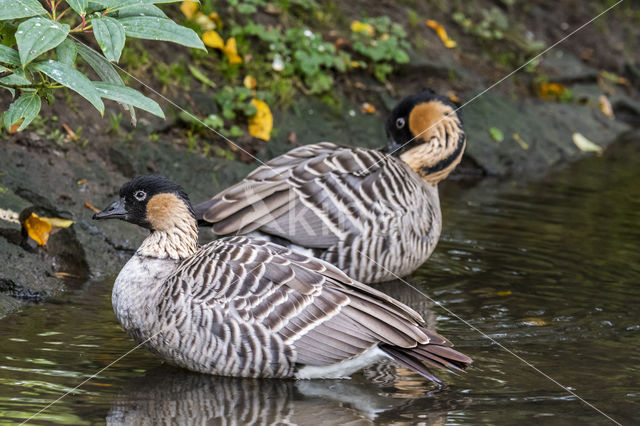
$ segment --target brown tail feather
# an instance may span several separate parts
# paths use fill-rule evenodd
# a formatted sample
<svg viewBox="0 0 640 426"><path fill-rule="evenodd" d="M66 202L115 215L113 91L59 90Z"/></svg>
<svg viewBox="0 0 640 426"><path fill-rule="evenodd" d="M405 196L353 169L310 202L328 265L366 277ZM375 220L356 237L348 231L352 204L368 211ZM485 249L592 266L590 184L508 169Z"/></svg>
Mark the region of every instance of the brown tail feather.
<svg viewBox="0 0 640 426"><path fill-rule="evenodd" d="M400 364L415 371L424 377L440 385L441 382L427 367L437 367L456 374L454 370L462 371L473 362L471 358L449 347L437 345L431 343L411 348L406 348L384 344L380 344L379 348Z"/></svg>

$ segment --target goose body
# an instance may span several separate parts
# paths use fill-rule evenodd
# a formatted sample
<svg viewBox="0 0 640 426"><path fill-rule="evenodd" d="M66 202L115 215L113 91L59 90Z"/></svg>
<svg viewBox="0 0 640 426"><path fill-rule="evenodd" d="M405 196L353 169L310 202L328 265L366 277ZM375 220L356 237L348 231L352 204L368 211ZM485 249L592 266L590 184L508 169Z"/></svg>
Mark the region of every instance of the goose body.
<svg viewBox="0 0 640 426"><path fill-rule="evenodd" d="M215 234L222 236L250 233L307 252L336 266L353 278L363 282L383 282L407 275L424 263L434 250L441 232L442 222L437 183L446 177L460 161L466 142L461 120L449 102L431 92L427 92L405 99L395 108L387 123L389 145L386 152L371 149L347 147L326 142L298 147L262 165L240 182L194 208L200 224L210 224Z"/></svg>
<svg viewBox="0 0 640 426"><path fill-rule="evenodd" d="M153 176L139 178L124 186L119 200L97 215L98 219L119 218L150 228L152 232L118 275L113 288L114 311L125 331L137 341L168 362L197 372L229 376L252 377L317 378L344 377L382 357L389 357L437 382L427 366L435 366L451 370L464 369L472 360L453 349L450 341L423 327L420 315L404 304L349 277L333 265L267 241L243 236L221 238L203 246L198 246L196 220L188 200L179 187L166 184L166 179ZM138 195L145 193L143 201L137 201Z"/></svg>

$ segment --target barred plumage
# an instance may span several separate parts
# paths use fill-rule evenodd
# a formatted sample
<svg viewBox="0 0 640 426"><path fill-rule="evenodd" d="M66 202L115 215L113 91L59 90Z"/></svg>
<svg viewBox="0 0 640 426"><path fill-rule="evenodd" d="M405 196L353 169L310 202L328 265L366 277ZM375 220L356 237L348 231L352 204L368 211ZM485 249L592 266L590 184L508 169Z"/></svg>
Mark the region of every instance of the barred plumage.
<svg viewBox="0 0 640 426"><path fill-rule="evenodd" d="M266 163L251 173L242 181L194 208L200 224L210 224L215 234L222 236L256 232L261 237L292 247L310 249L312 254L335 265L352 277L363 282L381 282L409 274L421 265L431 254L439 240L442 220L436 184L450 173L460 160L465 146L465 138L460 118L446 101L432 93L406 99L393 112L387 125L390 140L389 149L395 156L371 149L346 147L327 142L299 147ZM395 129L396 123L402 124L402 129Z"/></svg>
<svg viewBox="0 0 640 426"><path fill-rule="evenodd" d="M118 275L113 290L114 310L124 329L136 340L170 363L198 372L241 377L343 377L382 356L387 356L437 382L426 366L436 366L450 370L464 369L472 360L452 349L448 340L423 327L420 315L404 304L347 276L333 265L266 241L243 236L222 238L202 247L196 247L197 235L196 222L188 202L177 189L170 193L154 191L153 182L160 177L142 177L124 186L120 199L95 217L100 218L118 217L150 228L152 232ZM160 225L160 220L170 218L171 226ZM143 219L136 216L141 211L145 212Z"/></svg>

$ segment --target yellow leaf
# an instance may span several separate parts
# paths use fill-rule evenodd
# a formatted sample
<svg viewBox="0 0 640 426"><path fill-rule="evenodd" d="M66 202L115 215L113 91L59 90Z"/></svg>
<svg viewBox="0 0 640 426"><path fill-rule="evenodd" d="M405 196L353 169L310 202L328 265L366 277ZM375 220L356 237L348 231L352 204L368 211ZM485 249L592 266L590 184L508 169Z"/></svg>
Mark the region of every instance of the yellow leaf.
<svg viewBox="0 0 640 426"><path fill-rule="evenodd" d="M542 326L549 325L550 323L540 318L531 317L529 318L524 318L519 321L525 324L525 325L534 326Z"/></svg>
<svg viewBox="0 0 640 426"><path fill-rule="evenodd" d="M514 133L513 136L514 140L520 145L522 149L527 150L529 149L529 144L524 141L520 136L518 133Z"/></svg>
<svg viewBox="0 0 640 426"><path fill-rule="evenodd" d="M47 244L52 227L50 223L42 219L34 213L30 213L32 214L24 221L24 226L30 238L37 242L39 245L43 246Z"/></svg>
<svg viewBox="0 0 640 426"><path fill-rule="evenodd" d="M603 149L599 146L589 140L580 133L573 133L572 138L574 143L581 151L586 152L594 152L601 155Z"/></svg>
<svg viewBox="0 0 640 426"><path fill-rule="evenodd" d="M183 1L181 4L180 9L181 11L187 19L191 19L196 11L198 10L199 4L198 2L192 1Z"/></svg>
<svg viewBox="0 0 640 426"><path fill-rule="evenodd" d="M40 219L48 223L53 227L64 228L66 228L70 226L74 223L74 221L67 219L59 218L41 217Z"/></svg>
<svg viewBox="0 0 640 426"><path fill-rule="evenodd" d="M565 93L567 89L564 85L556 83L542 83L538 85L538 97L548 100L557 100L561 98Z"/></svg>
<svg viewBox="0 0 640 426"><path fill-rule="evenodd" d="M224 41L216 31L211 30L205 32L202 36L203 43L207 46L210 47L224 50Z"/></svg>
<svg viewBox="0 0 640 426"><path fill-rule="evenodd" d="M249 133L255 137L266 141L270 140L270 136L273 125L273 117L270 108L263 100L254 99L250 102L255 106L257 110L256 114L249 118Z"/></svg>
<svg viewBox="0 0 640 426"><path fill-rule="evenodd" d="M372 25L358 21L352 21L351 25L350 26L351 31L358 33L361 33L371 37L375 34L375 30Z"/></svg>
<svg viewBox="0 0 640 426"><path fill-rule="evenodd" d="M363 113L369 114L373 114L376 112L376 108L371 104L366 102L362 104L360 108Z"/></svg>
<svg viewBox="0 0 640 426"><path fill-rule="evenodd" d="M243 83L243 84L246 88L253 89L257 86L257 82L255 78L250 75L248 75L244 78Z"/></svg>
<svg viewBox="0 0 640 426"><path fill-rule="evenodd" d="M227 57L229 63L233 64L242 63L242 58L238 55L237 50L236 41L234 37L230 37L227 41L223 49L223 51Z"/></svg>
<svg viewBox="0 0 640 426"><path fill-rule="evenodd" d="M80 185L86 184L89 181L86 179L81 179L77 181L77 184Z"/></svg>
<svg viewBox="0 0 640 426"><path fill-rule="evenodd" d="M429 28L433 29L442 41L446 48L453 48L457 46L457 44L454 40L450 39L445 30L443 26L435 20L428 19L424 22Z"/></svg>
<svg viewBox="0 0 640 426"><path fill-rule="evenodd" d="M498 291L496 294L499 296L507 296L512 294L513 293L509 290L505 291Z"/></svg>
<svg viewBox="0 0 640 426"><path fill-rule="evenodd" d="M223 24L221 19L218 14L219 13L213 12L208 15L208 16L215 24L218 28L221 28Z"/></svg>
<svg viewBox="0 0 640 426"><path fill-rule="evenodd" d="M612 106L610 102L606 96L604 95L600 95L599 100L600 108L604 115L610 118L614 118L614 114Z"/></svg>

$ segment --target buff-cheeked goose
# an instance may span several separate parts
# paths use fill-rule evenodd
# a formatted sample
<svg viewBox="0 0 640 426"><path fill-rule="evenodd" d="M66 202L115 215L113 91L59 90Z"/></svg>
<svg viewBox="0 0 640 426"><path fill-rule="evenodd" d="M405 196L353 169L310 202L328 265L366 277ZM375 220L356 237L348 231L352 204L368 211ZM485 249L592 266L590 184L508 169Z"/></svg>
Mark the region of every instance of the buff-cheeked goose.
<svg viewBox="0 0 640 426"><path fill-rule="evenodd" d="M423 327L422 318L413 309L386 295L350 278L337 268L322 260L306 256L268 241L242 236L222 238L199 247L197 222L187 195L178 185L161 176L142 176L127 183L121 188L119 199L95 215L95 219L118 218L151 230L150 234L120 272L114 284L112 300L115 313L127 333L169 363L198 372L230 376L312 378L344 377L378 359L388 357L434 381L439 381L427 368L435 366L450 370L461 370L471 363L470 358L454 350L447 339Z"/></svg>
<svg viewBox="0 0 640 426"><path fill-rule="evenodd" d="M363 282L381 282L407 275L423 264L431 254L439 239L442 223L437 183L447 177L461 160L466 142L462 121L451 102L432 91L428 90L406 98L395 107L386 123L388 145L385 151L341 146L326 142L298 147L269 161L248 175L245 179L209 200L194 206L200 225L211 225L214 233L220 236L250 234L300 250L332 263L353 278Z"/></svg>

